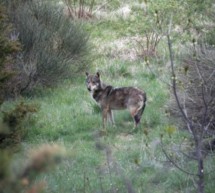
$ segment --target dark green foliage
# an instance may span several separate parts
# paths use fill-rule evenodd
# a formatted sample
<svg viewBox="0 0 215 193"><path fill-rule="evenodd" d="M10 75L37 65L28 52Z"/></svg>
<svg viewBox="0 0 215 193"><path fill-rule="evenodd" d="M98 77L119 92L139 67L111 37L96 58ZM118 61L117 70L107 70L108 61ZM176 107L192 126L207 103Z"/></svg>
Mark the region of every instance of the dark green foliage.
<svg viewBox="0 0 215 193"><path fill-rule="evenodd" d="M29 113L35 113L38 109L39 108L34 105L30 105L22 103L20 103L12 110L8 112L4 112L3 115L3 125L0 131L0 148L4 148L13 146L14 145L18 145L21 141L25 133L23 129L21 124L26 118Z"/></svg>
<svg viewBox="0 0 215 193"><path fill-rule="evenodd" d="M4 180L2 179L7 179L9 171L8 172L8 167L6 166L10 163L9 154L5 151L0 151L1 154L0 159L0 181ZM0 190L1 188L1 182L0 184Z"/></svg>
<svg viewBox="0 0 215 193"><path fill-rule="evenodd" d="M14 40L9 38L9 36L12 30L12 26L9 22L8 17L6 13L6 10L4 6L0 4L0 104L2 103L5 97L5 93L8 88L7 87L7 82L10 81L10 80L15 73L13 69L11 69L11 63L15 62L13 60L14 58L12 54L13 54L20 50L20 44L16 39Z"/></svg>

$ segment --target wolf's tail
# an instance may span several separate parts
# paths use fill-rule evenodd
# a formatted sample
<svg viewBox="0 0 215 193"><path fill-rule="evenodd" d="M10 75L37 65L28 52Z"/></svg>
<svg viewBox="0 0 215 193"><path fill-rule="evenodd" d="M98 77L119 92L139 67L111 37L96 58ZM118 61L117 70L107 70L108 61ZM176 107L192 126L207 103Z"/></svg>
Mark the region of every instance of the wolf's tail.
<svg viewBox="0 0 215 193"><path fill-rule="evenodd" d="M143 98L143 102L142 106L138 111L136 115L135 114L134 118L136 125L138 125L141 119L141 117L144 111L146 104L146 102L147 98L145 92L142 96Z"/></svg>

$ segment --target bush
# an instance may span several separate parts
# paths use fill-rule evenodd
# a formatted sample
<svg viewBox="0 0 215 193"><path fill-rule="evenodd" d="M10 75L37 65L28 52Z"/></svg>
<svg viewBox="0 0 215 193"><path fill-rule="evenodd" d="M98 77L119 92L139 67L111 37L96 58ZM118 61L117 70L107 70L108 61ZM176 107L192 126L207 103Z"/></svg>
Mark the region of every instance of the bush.
<svg viewBox="0 0 215 193"><path fill-rule="evenodd" d="M215 46L215 26L214 28L215 22L215 12L214 10L212 14L211 12L212 25L209 26L207 30L205 39L206 43L212 46Z"/></svg>
<svg viewBox="0 0 215 193"><path fill-rule="evenodd" d="M27 89L31 89L38 85L46 86L55 85L60 81L66 78L74 78L75 75L84 69L88 65L87 58L87 46L88 36L84 31L81 25L66 17L61 9L51 3L47 3L35 1L21 3L14 12L14 22L16 25L16 29L19 34L19 39L23 46L23 50L17 58L15 69L19 72L18 81L16 81L19 93Z"/></svg>
<svg viewBox="0 0 215 193"><path fill-rule="evenodd" d="M31 192L37 193L44 192L47 187L46 181L41 181L35 180L40 174L48 171L52 169L58 164L65 158L65 152L64 148L54 144L50 145L46 144L32 150L28 152L26 156L22 160L22 164L19 160L15 159L19 163L16 167L12 164L14 160L13 154L8 151L0 149L1 156L0 157L0 188L2 193L10 193L17 192L15 193Z"/></svg>
<svg viewBox="0 0 215 193"><path fill-rule="evenodd" d="M214 28L206 34L206 41L209 45L214 46L215 46L215 29Z"/></svg>
<svg viewBox="0 0 215 193"><path fill-rule="evenodd" d="M16 105L14 109L10 111L4 112L3 113L2 124L0 121L0 127L1 125L0 132L0 149L11 148L16 146L20 144L23 138L26 133L26 131L24 131L22 124L23 121L27 119L27 118L30 113L34 113L38 111L38 107L32 104L31 105L27 104L25 104L21 102L20 104Z"/></svg>
<svg viewBox="0 0 215 193"><path fill-rule="evenodd" d="M10 81L11 80L15 73L11 68L12 63L13 65L14 59L14 53L18 52L20 49L20 45L18 41L11 36L11 32L13 28L8 19L8 18L5 7L1 4L0 5L0 105L4 100L7 90L8 90L7 85L8 81Z"/></svg>
<svg viewBox="0 0 215 193"><path fill-rule="evenodd" d="M192 121L192 124L195 129L201 131L203 128L207 130L204 132L209 134L211 130L215 131L215 116L214 118L215 110L215 57L215 49L201 45L194 48L196 50L188 51L184 58L182 63L182 67L179 68L179 72L177 76L177 87L179 99L181 102L181 106L186 113L187 118ZM173 99L172 101L175 104L171 104L170 106L172 113L175 117L180 117L181 114ZM184 125L181 126L184 127Z"/></svg>

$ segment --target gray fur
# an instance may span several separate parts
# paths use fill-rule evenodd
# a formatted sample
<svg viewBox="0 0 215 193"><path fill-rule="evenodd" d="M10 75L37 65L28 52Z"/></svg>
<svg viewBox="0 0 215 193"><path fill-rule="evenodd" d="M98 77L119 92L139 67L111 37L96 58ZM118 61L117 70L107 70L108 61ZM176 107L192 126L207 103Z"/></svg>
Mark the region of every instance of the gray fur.
<svg viewBox="0 0 215 193"><path fill-rule="evenodd" d="M133 87L124 87L114 88L113 86L109 85L103 83L100 78L100 74L98 72L94 75L89 75L89 73L86 73L86 85L88 90L90 91L93 98L99 105L101 108L102 112L103 128L104 126L105 128L108 117L113 125L115 123L114 122L112 114L112 110L118 110L127 109L129 110L131 115L134 120L134 126L136 127L139 123L145 107L146 101L146 93L143 91L137 88Z"/></svg>

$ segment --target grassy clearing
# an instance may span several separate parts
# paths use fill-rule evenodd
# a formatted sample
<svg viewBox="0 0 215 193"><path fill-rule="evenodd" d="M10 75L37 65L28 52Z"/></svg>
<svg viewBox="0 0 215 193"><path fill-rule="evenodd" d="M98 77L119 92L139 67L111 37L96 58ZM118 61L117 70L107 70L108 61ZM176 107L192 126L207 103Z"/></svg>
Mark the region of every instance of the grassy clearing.
<svg viewBox="0 0 215 193"><path fill-rule="evenodd" d="M130 188L138 192L144 192L145 188L151 190L148 192L165 192L167 188L160 184L169 182L168 176L162 176L164 168L158 159L165 159L161 153L157 154L159 147L159 135L162 131L166 123L162 115L162 109L166 99L167 94L161 83L152 77L147 70L142 72L138 71L130 72L129 68L136 64L142 71L143 67L140 63L121 62L113 60L110 64L119 66L119 73L109 70L107 70L112 67L107 65L100 67L103 80L117 86L133 85L144 89L148 95L148 100L141 124L137 132L130 133L133 126L132 120L128 112L124 111L115 111L116 128L108 127L107 132L102 130L101 115L99 110L86 89L84 81L85 77L81 77L79 81L74 83L68 82L62 85L58 88L39 93L33 97L29 101L40 105L40 109L38 113L33 116L30 121L25 124L26 129L28 129L27 135L23 144L24 149L37 145L45 143L56 143L65 147L68 154L68 159L63 162L58 168L50 173L39 176L38 181L43 180L47 181L48 185L46 192L125 192ZM123 65L126 65L125 70L121 70ZM173 176L174 171L169 171ZM144 135L147 131L148 135Z"/></svg>
<svg viewBox="0 0 215 193"><path fill-rule="evenodd" d="M165 123L161 115L163 106L165 102L167 93L163 88L161 83L152 77L147 70L141 70L145 67L138 62L120 62L116 60L109 61L105 60L108 64L100 66L102 79L116 86L134 85L145 90L148 95L148 100L141 124L138 130L134 133L130 133L133 126L132 120L128 112L124 111L118 111L114 112L116 124L116 128L108 127L107 132L102 130L101 114L97 106L90 96L85 86L85 77L83 76L76 82L67 82L57 88L39 92L30 98L22 99L40 105L40 110L24 125L28 131L23 144L24 149L46 143L55 143L65 147L68 154L68 159L63 162L58 168L50 173L42 175L37 179L47 181L48 185L47 192L115 192L126 192L128 188L132 188L137 192L142 192L147 187L151 186L151 192L158 190L161 192L154 180L158 178L156 174L157 170L161 173L163 169L158 161L151 161L158 156L154 153L158 151L159 135L163 128L162 124ZM153 150L147 148L146 143L153 145ZM137 70L132 71L128 70L136 66ZM114 65L119 67L114 71ZM148 137L143 133L148 132ZM167 180L165 176L163 181ZM165 187L162 191L165 192Z"/></svg>

